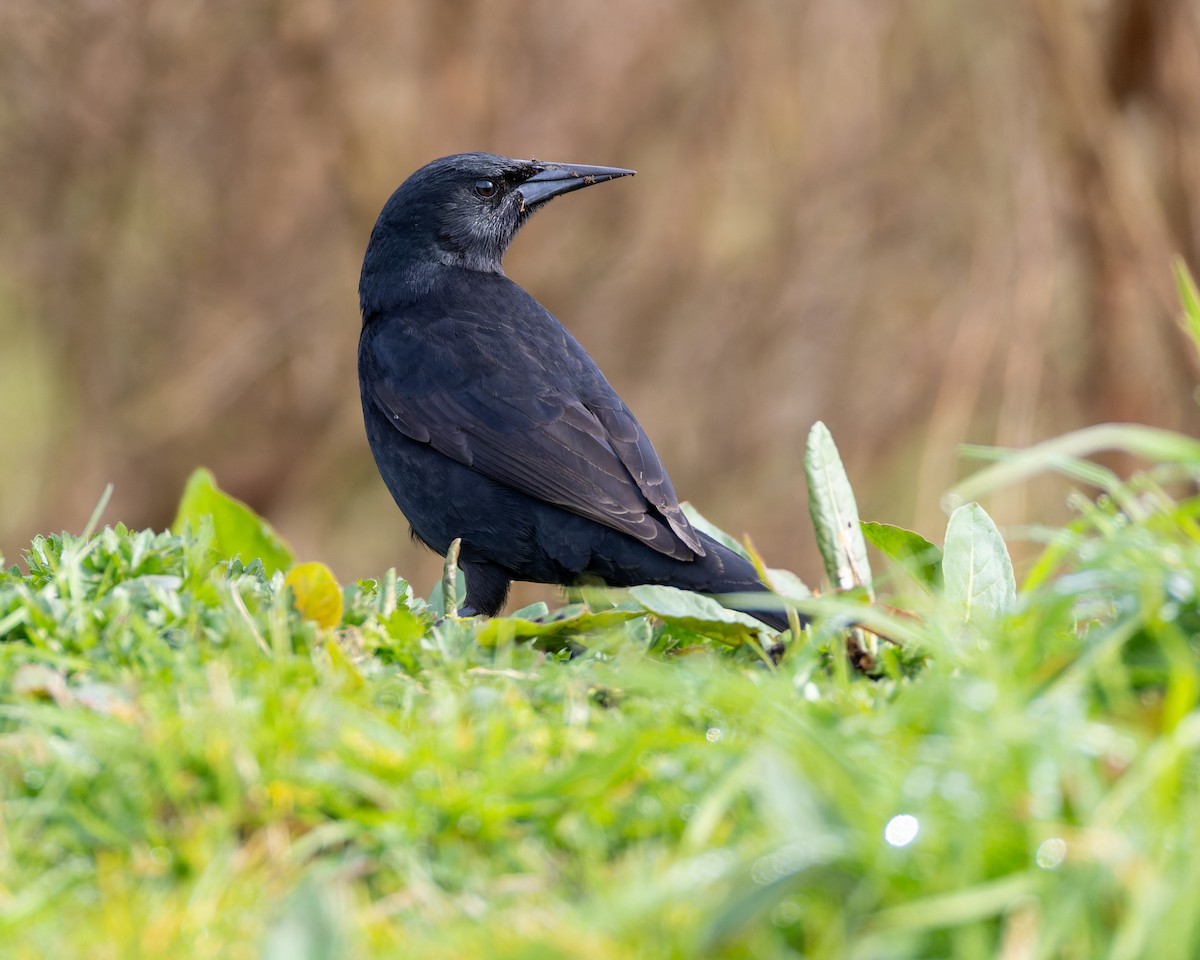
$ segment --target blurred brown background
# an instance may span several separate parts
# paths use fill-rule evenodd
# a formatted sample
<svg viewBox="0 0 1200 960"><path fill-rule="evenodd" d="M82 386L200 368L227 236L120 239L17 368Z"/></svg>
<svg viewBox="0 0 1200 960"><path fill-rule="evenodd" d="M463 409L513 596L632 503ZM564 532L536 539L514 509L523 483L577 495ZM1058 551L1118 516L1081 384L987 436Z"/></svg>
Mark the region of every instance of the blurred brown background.
<svg viewBox="0 0 1200 960"><path fill-rule="evenodd" d="M1194 360L1176 327L1170 256L1200 253L1200 4L1193 0L911 0L612 0L602 5L540 0L195 1L7 0L0 6L0 550L13 560L35 532L81 528L108 481L117 486L106 520L166 526L186 475L200 463L277 525L304 558L327 559L341 576L377 575L391 564L427 587L438 563L414 547L373 466L363 435L355 375L358 265L373 219L395 185L429 158L469 149L638 168L638 177L556 202L516 242L506 269L577 333L646 426L683 495L732 532L750 531L769 560L817 580L802 477L804 437L814 419L826 420L840 444L866 516L914 525L940 540L940 494L967 469L955 446L964 440L1020 446L1084 424L1117 418L1197 431ZM1032 488L990 505L1004 521L1053 516L1063 496Z"/></svg>

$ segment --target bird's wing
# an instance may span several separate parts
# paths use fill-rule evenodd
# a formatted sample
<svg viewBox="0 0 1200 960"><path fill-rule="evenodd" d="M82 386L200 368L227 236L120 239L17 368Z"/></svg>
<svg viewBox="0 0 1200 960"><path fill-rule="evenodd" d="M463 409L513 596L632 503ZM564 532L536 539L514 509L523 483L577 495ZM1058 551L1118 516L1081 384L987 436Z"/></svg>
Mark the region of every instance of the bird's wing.
<svg viewBox="0 0 1200 960"><path fill-rule="evenodd" d="M420 326L374 321L365 329L359 355L364 392L396 429L487 476L517 490L634 536L661 553L686 560L705 553L699 536L683 514L666 471L641 426L576 342L554 320L554 328L539 327L534 341L510 336L513 331L456 322L455 316L441 316Z"/></svg>

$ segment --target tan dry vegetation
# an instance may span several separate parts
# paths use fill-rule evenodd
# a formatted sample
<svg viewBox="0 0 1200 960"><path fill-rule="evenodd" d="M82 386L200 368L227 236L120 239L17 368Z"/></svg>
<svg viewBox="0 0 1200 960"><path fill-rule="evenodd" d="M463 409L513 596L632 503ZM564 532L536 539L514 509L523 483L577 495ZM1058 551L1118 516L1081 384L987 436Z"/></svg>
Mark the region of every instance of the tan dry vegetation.
<svg viewBox="0 0 1200 960"><path fill-rule="evenodd" d="M553 2L196 2L7 0L0 8L0 175L0 388L0 546L11 558L35 531L81 527L107 481L117 485L109 515L135 525L166 525L186 474L209 464L224 485L268 515L304 556L328 559L343 577L376 574L391 564L425 584L437 566L412 545L372 466L361 428L354 369L358 261L375 214L397 182L428 158L467 149L637 167L640 176L560 201L527 227L508 260L508 272L547 304L589 347L648 429L682 493L731 531L750 530L770 561L816 579L801 473L804 439L813 420L825 419L843 449L865 515L939 530L939 496L960 472L959 441L1022 445L1082 424L1121 418L1196 431L1195 363L1175 325L1169 257L1200 253L1200 5L1193 0L1016 0L1000 3L760 0L742 3L612 0L601 7ZM1047 513L1062 497L993 503L1003 521Z"/></svg>

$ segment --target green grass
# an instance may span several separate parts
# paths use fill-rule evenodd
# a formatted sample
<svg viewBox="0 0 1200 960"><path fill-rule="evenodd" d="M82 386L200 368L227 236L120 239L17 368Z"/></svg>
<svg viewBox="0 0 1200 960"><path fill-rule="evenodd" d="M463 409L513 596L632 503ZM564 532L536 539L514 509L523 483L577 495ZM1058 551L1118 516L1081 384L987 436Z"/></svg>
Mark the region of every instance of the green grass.
<svg viewBox="0 0 1200 960"><path fill-rule="evenodd" d="M814 622L777 649L745 618L678 590L640 589L550 613L540 606L488 622L443 616L453 579L423 601L393 574L339 588L319 565L295 565L278 534L199 472L188 486L174 533L107 529L35 539L21 569L0 570L0 957L522 958L1191 958L1200 955L1200 498L1166 491L1196 488L1200 447L1189 438L1122 425L1099 427L1000 458L958 490L971 497L1048 468L1101 489L1099 499L1075 496L1076 519L1063 529L1028 531L1045 549L1017 586L1001 534L975 503L954 510L941 547L896 526L857 523L857 508L831 437L818 424L809 443L808 477L817 537L834 590L816 598L790 573L763 571ZM1111 445L1150 458L1153 466L1126 483L1084 458ZM871 574L867 540L887 562L883 576Z"/></svg>
<svg viewBox="0 0 1200 960"><path fill-rule="evenodd" d="M441 621L394 576L347 586L338 625L330 630L300 616L282 574L222 561L210 523L177 534L105 529L89 537L40 537L27 553L28 571L0 574L0 953L6 956L419 957L1194 957L1200 949L1194 906L1200 899L1199 668L1200 500L1173 501L1147 475L1099 503L1084 502L1073 526L1043 533L1050 546L1019 592L984 619L966 619L962 602L896 567L874 584L884 602L902 605L915 619L884 613L864 599L803 601L816 620L773 666L749 633L705 632L704 612L664 621L629 601L603 615L568 611L562 630L526 619ZM903 637L903 650L880 641L874 680L847 668L842 629L848 610ZM576 645L573 658L509 638L539 631L548 646Z"/></svg>

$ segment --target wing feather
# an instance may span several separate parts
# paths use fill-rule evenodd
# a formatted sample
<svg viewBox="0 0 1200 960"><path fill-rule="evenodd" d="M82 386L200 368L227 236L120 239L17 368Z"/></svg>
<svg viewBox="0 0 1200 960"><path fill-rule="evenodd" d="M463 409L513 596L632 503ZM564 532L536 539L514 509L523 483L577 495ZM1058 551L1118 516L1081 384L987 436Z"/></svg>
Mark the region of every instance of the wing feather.
<svg viewBox="0 0 1200 960"><path fill-rule="evenodd" d="M497 481L628 534L666 555L686 560L705 554L701 541L682 512L669 478L643 429L577 342L539 305L520 290L528 336L513 343L512 330L479 322L478 309L459 312L443 303L437 316L407 317L400 323L387 318L365 327L359 356L365 394L400 432ZM424 335L413 336L413 320L421 322Z"/></svg>

